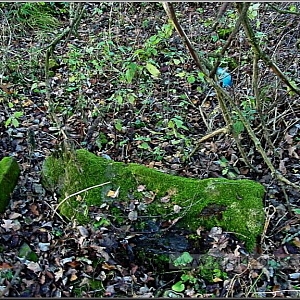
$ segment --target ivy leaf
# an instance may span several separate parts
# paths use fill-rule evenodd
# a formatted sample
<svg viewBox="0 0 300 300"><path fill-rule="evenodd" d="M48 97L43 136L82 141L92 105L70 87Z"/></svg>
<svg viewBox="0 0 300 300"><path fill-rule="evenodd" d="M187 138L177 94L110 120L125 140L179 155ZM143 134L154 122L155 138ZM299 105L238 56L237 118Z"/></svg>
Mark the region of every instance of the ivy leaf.
<svg viewBox="0 0 300 300"><path fill-rule="evenodd" d="M185 285L181 282L183 281L179 281L172 286L172 290L174 290L176 292L181 292L185 289Z"/></svg>
<svg viewBox="0 0 300 300"><path fill-rule="evenodd" d="M175 259L173 263L175 267L180 266L185 266L193 261L193 257L187 252L183 252L183 254L176 259Z"/></svg>

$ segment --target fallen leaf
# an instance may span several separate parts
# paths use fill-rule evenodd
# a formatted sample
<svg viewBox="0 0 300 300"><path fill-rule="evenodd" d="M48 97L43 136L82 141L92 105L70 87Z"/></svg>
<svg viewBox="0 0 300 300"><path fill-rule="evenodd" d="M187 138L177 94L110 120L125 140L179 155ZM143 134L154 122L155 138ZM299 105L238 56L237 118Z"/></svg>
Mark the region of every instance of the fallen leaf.
<svg viewBox="0 0 300 300"><path fill-rule="evenodd" d="M216 282L221 282L224 281L220 278L219 277L215 277L214 279L213 277L213 282L218 283Z"/></svg>
<svg viewBox="0 0 300 300"><path fill-rule="evenodd" d="M293 243L296 247L300 248L300 241L298 237L295 237L294 241L293 239Z"/></svg>
<svg viewBox="0 0 300 300"><path fill-rule="evenodd" d="M284 160L280 160L279 167L280 172L284 175L288 172L287 171L286 169Z"/></svg>
<svg viewBox="0 0 300 300"><path fill-rule="evenodd" d="M119 195L119 191L120 187L118 187L116 191L110 190L108 191L107 196L113 198L117 198Z"/></svg>
<svg viewBox="0 0 300 300"><path fill-rule="evenodd" d="M170 196L168 195L163 197L159 200L163 203L166 203L170 201Z"/></svg>
<svg viewBox="0 0 300 300"><path fill-rule="evenodd" d="M144 191L146 188L146 186L144 185L140 185L137 187L137 191L140 192Z"/></svg>
<svg viewBox="0 0 300 300"><path fill-rule="evenodd" d="M136 210L129 212L128 217L129 220L132 221L136 221L138 216L138 214Z"/></svg>
<svg viewBox="0 0 300 300"><path fill-rule="evenodd" d="M12 219L17 219L17 218L22 216L22 214L13 212L14 213L12 213L9 215L9 219L14 220Z"/></svg>
<svg viewBox="0 0 300 300"><path fill-rule="evenodd" d="M5 223L0 225L2 226L1 227L5 229L6 231L10 231L8 230L12 229L15 231L18 231L21 227L20 223L16 220L1 220Z"/></svg>
<svg viewBox="0 0 300 300"><path fill-rule="evenodd" d="M32 262L28 262L28 264L26 264L28 269L36 273L41 271L42 269L39 264L40 263Z"/></svg>
<svg viewBox="0 0 300 300"><path fill-rule="evenodd" d="M61 266L57 272L54 272L55 280L56 281L57 281L63 277L63 268L62 270Z"/></svg>
<svg viewBox="0 0 300 300"><path fill-rule="evenodd" d="M182 208L183 207L181 207L178 205L174 205L173 209L175 213L179 213Z"/></svg>
<svg viewBox="0 0 300 300"><path fill-rule="evenodd" d="M0 270L5 270L13 268L11 265L4 262L5 263L1 263L0 266Z"/></svg>

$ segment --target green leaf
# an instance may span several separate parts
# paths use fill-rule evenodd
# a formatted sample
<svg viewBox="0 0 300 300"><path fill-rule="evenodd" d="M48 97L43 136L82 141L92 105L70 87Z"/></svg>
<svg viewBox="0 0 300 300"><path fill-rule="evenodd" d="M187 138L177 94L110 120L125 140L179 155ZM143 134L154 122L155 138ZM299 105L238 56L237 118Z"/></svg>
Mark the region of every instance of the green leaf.
<svg viewBox="0 0 300 300"><path fill-rule="evenodd" d="M244 126L242 122L241 121L237 121L233 123L233 129L234 133L238 135L239 134L243 132L244 130Z"/></svg>
<svg viewBox="0 0 300 300"><path fill-rule="evenodd" d="M71 83L76 81L76 77L75 76L71 76L70 78L69 76L69 82Z"/></svg>
<svg viewBox="0 0 300 300"><path fill-rule="evenodd" d="M32 91L38 87L38 83L34 82L36 83L33 83L31 87L31 91Z"/></svg>
<svg viewBox="0 0 300 300"><path fill-rule="evenodd" d="M296 208L292 209L294 213L299 214L300 214L300 208Z"/></svg>
<svg viewBox="0 0 300 300"><path fill-rule="evenodd" d="M143 144L138 145L138 148L145 149L146 150L150 148L149 144L146 142L141 143Z"/></svg>
<svg viewBox="0 0 300 300"><path fill-rule="evenodd" d="M12 118L11 122L14 127L18 127L19 125L19 121L17 119L13 118Z"/></svg>
<svg viewBox="0 0 300 300"><path fill-rule="evenodd" d="M172 290L176 292L180 292L184 291L185 287L185 285L181 282L183 281L179 281L172 286Z"/></svg>
<svg viewBox="0 0 300 300"><path fill-rule="evenodd" d="M28 244L27 243L23 243L19 250L18 256L21 258L24 258L28 260L36 262L38 261L38 257L36 253L32 251L32 250Z"/></svg>
<svg viewBox="0 0 300 300"><path fill-rule="evenodd" d="M5 126L6 128L11 124L12 120L13 119L9 118L5 121Z"/></svg>
<svg viewBox="0 0 300 300"><path fill-rule="evenodd" d="M16 118L20 118L19 117L23 116L23 112L15 112L13 116Z"/></svg>
<svg viewBox="0 0 300 300"><path fill-rule="evenodd" d="M121 131L122 131L122 124L120 120L118 119L116 119L115 122L115 126L116 130Z"/></svg>
<svg viewBox="0 0 300 300"><path fill-rule="evenodd" d="M146 66L146 68L148 71L153 77L158 78L160 74L160 72L157 67L150 63L147 63Z"/></svg>
<svg viewBox="0 0 300 300"><path fill-rule="evenodd" d="M186 72L185 71L181 71L183 72L180 72L174 76L176 76L182 78L186 76Z"/></svg>
<svg viewBox="0 0 300 300"><path fill-rule="evenodd" d="M200 72L197 73L199 74L197 74L199 79L204 82L205 81L204 78L204 73Z"/></svg>
<svg viewBox="0 0 300 300"><path fill-rule="evenodd" d="M193 75L189 75L187 78L188 83L193 84L196 80L196 79Z"/></svg>
<svg viewBox="0 0 300 300"><path fill-rule="evenodd" d="M137 64L133 63L130 63L127 67L127 69L125 75L126 79L128 83L131 83L132 81L135 76L137 69Z"/></svg>
<svg viewBox="0 0 300 300"><path fill-rule="evenodd" d="M177 118L172 118L171 120L173 121L178 129L182 128L183 129L188 130L188 129L187 127L183 125L183 121Z"/></svg>
<svg viewBox="0 0 300 300"><path fill-rule="evenodd" d="M175 128L175 125L173 121L171 119L168 123L168 128L172 129Z"/></svg>
<svg viewBox="0 0 300 300"><path fill-rule="evenodd" d="M180 266L185 266L193 261L193 257L187 252L183 252L181 256L180 256L176 259L173 261L173 263L175 267Z"/></svg>
<svg viewBox="0 0 300 300"><path fill-rule="evenodd" d="M294 12L298 11L297 10L297 9L295 5L291 5L290 9L289 10L289 11Z"/></svg>
<svg viewBox="0 0 300 300"><path fill-rule="evenodd" d="M173 59L173 61L175 65L178 65L182 62L178 59Z"/></svg>

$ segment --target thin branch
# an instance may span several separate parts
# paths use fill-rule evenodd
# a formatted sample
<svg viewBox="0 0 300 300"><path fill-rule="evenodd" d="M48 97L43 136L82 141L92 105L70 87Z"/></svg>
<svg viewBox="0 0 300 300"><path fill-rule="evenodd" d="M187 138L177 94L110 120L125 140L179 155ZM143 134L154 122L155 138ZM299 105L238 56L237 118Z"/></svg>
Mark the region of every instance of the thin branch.
<svg viewBox="0 0 300 300"><path fill-rule="evenodd" d="M216 81L215 79L211 78L208 70L212 70L212 66L207 60L202 57L200 57L193 47L187 36L178 21L172 3L164 2L163 6L168 16L174 24L176 30L183 40L192 56L197 66L203 73L205 78L209 84L211 84L216 91L218 97L218 101L223 115L223 117L226 123L227 132L230 132L233 121L229 110L227 106L225 101L226 97L223 96L224 92L228 97L230 97L222 88ZM252 169L257 170L251 164L248 159L240 143L238 136L233 133L233 137L235 140L238 148L246 165ZM247 14L247 10L249 6L245 6L242 12L245 16ZM199 146L199 141L198 144L194 150L192 151L193 153L197 150ZM241 22L242 17L238 18ZM238 29L239 25L236 26Z"/></svg>
<svg viewBox="0 0 300 300"><path fill-rule="evenodd" d="M66 41L65 42L69 39L70 36L72 31L77 27L82 17L85 8L80 5L79 5L76 11L76 15L74 19L72 19L71 25L64 29L64 31L59 35L48 45L41 50L44 50L51 49L51 53L58 43L66 37ZM79 9L81 9L80 13L79 10Z"/></svg>
<svg viewBox="0 0 300 300"><path fill-rule="evenodd" d="M274 5L270 3L268 3L269 6L277 12L283 14L289 14L300 15L300 12L295 12L287 10L282 10L278 8Z"/></svg>
<svg viewBox="0 0 300 300"><path fill-rule="evenodd" d="M247 14L246 14L244 18L242 20L242 24L249 42L252 46L254 53L255 51L268 67L270 67L277 76L293 91L297 94L300 95L300 89L294 84L292 84L288 77L283 74L279 68L269 57L260 47L258 43L249 21ZM238 11L243 11L245 6L250 5L249 3L237 3L238 9Z"/></svg>
<svg viewBox="0 0 300 300"><path fill-rule="evenodd" d="M249 8L245 5L236 23L234 28L227 40L220 52L219 54L218 52L218 58L216 63L213 69L210 74L210 77L214 76L222 58L229 47L234 37L235 37L239 30L241 25L242 19L243 19L245 14L247 14L248 9Z"/></svg>
<svg viewBox="0 0 300 300"><path fill-rule="evenodd" d="M187 159L191 158L200 147L201 143L202 143L207 140L215 136L224 133L222 134L226 134L230 132L229 131L228 127L225 127L218 129L204 136L198 141L197 142L196 146L187 157Z"/></svg>
<svg viewBox="0 0 300 300"><path fill-rule="evenodd" d="M111 183L112 182L107 182L105 183L104 183L92 186L79 191L74 193L70 195L65 198L58 204L53 213L53 217L54 215L54 213L55 215L57 211L60 206L65 202L72 197L80 194L89 190L99 187L106 185Z"/></svg>

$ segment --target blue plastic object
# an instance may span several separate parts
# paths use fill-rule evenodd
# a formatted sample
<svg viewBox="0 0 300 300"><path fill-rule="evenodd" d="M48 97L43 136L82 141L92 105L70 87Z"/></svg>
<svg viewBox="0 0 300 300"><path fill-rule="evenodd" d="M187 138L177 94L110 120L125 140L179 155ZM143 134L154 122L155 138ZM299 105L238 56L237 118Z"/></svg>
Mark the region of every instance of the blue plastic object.
<svg viewBox="0 0 300 300"><path fill-rule="evenodd" d="M222 68L220 67L218 67L217 70L217 75L219 79L220 83L222 83L222 86L225 87L231 87L233 85L232 76Z"/></svg>

